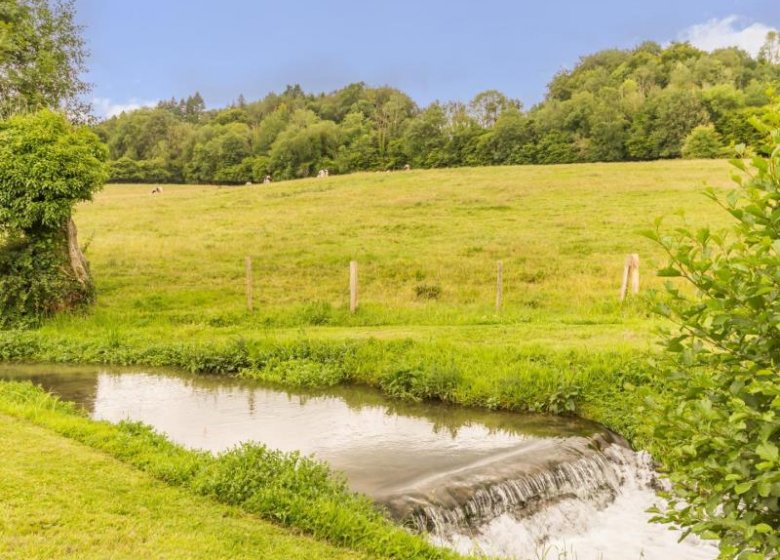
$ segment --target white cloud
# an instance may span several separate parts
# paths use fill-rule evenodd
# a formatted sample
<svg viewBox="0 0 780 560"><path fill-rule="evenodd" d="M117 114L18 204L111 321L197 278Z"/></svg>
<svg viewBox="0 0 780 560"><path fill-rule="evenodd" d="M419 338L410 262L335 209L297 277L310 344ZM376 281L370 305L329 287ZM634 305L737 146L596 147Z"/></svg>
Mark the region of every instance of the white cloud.
<svg viewBox="0 0 780 560"><path fill-rule="evenodd" d="M108 98L97 97L92 99L92 105L96 116L103 118L108 118L119 115L123 112L129 112L144 107L149 107L157 105L157 101L148 100L144 101L133 98L125 103L117 103Z"/></svg>
<svg viewBox="0 0 780 560"><path fill-rule="evenodd" d="M742 17L731 15L721 19L712 19L702 24L694 25L682 31L679 36L680 40L689 42L700 49L710 51L720 48L736 46L741 48L755 57L765 41L768 32L775 29L762 23L753 23L748 26Z"/></svg>

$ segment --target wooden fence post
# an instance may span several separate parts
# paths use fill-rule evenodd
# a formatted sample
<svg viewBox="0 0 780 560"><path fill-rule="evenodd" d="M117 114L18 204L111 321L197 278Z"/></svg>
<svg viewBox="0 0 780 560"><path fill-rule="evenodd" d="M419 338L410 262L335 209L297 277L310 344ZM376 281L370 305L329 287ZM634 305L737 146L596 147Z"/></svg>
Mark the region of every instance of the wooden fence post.
<svg viewBox="0 0 780 560"><path fill-rule="evenodd" d="M626 256L625 261L623 276L620 294L620 300L622 303L625 299L628 291L629 279L630 279L632 286L632 293L636 295L639 291L639 254L631 254Z"/></svg>
<svg viewBox="0 0 780 560"><path fill-rule="evenodd" d="M503 265L502 261L498 261L497 266L497 275L496 298L496 312L498 313L502 310L503 296Z"/></svg>
<svg viewBox="0 0 780 560"><path fill-rule="evenodd" d="M247 310L251 312L253 309L253 281L252 258L248 255L245 260L246 276L246 296Z"/></svg>
<svg viewBox="0 0 780 560"><path fill-rule="evenodd" d="M350 312L355 313L357 309L358 303L358 266L357 261L350 261Z"/></svg>

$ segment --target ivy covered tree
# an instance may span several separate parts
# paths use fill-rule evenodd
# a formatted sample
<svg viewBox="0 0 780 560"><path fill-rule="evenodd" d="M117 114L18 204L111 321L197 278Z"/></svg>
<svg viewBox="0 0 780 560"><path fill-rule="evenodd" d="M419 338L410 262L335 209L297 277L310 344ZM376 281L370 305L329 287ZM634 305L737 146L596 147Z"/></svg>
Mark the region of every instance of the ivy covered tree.
<svg viewBox="0 0 780 560"><path fill-rule="evenodd" d="M660 518L707 538L719 538L722 558L760 560L777 558L780 547L780 347L780 125L780 107L762 122L753 121L770 139L749 164L742 158L734 160L736 189L723 199L710 190L708 195L736 220L732 232L715 233L706 228L695 231L682 227L669 234L657 230L651 236L668 252L670 264L660 275L681 278L693 287L693 292L669 282L669 298L659 311L680 327L668 340L668 348L676 358L670 378L673 399L659 421L657 441L664 444L657 456L665 463L674 484L667 510Z"/></svg>
<svg viewBox="0 0 780 560"><path fill-rule="evenodd" d="M107 179L107 149L93 132L83 127L73 127L62 114L45 110L32 114L15 116L0 123L0 326L32 326L42 318L57 312L75 308L93 301L94 290L87 262L78 244L72 214L74 206L81 201L89 200Z"/></svg>

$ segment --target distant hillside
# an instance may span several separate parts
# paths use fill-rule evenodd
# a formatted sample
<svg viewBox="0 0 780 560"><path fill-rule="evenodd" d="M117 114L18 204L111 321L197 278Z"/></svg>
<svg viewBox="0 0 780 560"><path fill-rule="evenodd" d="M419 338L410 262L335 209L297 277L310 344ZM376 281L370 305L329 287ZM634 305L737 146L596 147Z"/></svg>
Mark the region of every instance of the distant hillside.
<svg viewBox="0 0 780 560"><path fill-rule="evenodd" d="M139 110L100 122L95 129L110 146L114 182L246 183L315 176L322 168L338 174L364 170L515 164L532 164L721 157L735 144L754 144L759 137L748 120L762 115L780 81L780 61L776 59L780 37L770 33L766 47L756 60L738 48L719 49L709 54L683 42L665 47L646 42L631 50L606 50L582 58L574 69L558 73L549 84L545 101L525 111L520 101L493 90L482 92L469 102L434 103L421 109L408 95L391 87L371 87L359 82L328 94L307 94L298 85L251 103L241 97L229 108L208 111L200 94L160 103L156 108Z"/></svg>

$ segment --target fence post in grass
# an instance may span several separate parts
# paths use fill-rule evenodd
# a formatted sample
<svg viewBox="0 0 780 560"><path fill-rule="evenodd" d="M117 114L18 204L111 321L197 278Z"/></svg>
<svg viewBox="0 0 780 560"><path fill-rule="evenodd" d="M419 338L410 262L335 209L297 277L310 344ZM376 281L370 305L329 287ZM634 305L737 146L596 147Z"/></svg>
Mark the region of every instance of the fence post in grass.
<svg viewBox="0 0 780 560"><path fill-rule="evenodd" d="M500 313L502 309L503 297L503 261L498 261L497 266L497 275L496 298L496 312Z"/></svg>
<svg viewBox="0 0 780 560"><path fill-rule="evenodd" d="M349 279L350 287L350 312L355 314L358 304L358 266L357 261L350 261L350 275Z"/></svg>
<svg viewBox="0 0 780 560"><path fill-rule="evenodd" d="M622 303L625 299L628 291L629 280L631 281L633 294L638 294L639 290L639 254L631 254L626 256L625 261L623 276L620 294L620 300Z"/></svg>
<svg viewBox="0 0 780 560"><path fill-rule="evenodd" d="M250 256L247 256L245 260L246 276L246 298L247 308L249 312L253 311L253 282L252 259Z"/></svg>
<svg viewBox="0 0 780 560"><path fill-rule="evenodd" d="M632 291L634 295L639 293L639 254L631 254L632 264L631 278L632 282Z"/></svg>

